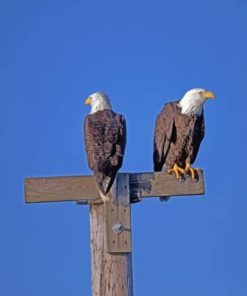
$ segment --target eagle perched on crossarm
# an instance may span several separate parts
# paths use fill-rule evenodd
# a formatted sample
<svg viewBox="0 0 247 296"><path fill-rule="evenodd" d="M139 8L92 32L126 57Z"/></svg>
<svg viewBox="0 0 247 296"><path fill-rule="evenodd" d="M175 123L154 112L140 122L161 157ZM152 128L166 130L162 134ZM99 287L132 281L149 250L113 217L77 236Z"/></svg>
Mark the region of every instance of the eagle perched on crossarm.
<svg viewBox="0 0 247 296"><path fill-rule="evenodd" d="M156 121L154 136L154 148L153 155L154 171L160 171L165 167L168 173L174 173L177 178L183 177L188 174L194 180L198 169L196 169L191 166L195 161L201 142L204 137L205 127L203 111L203 105L208 99L212 99L216 96L212 92L199 88L189 90L180 100L165 104L157 118Z"/></svg>
<svg viewBox="0 0 247 296"><path fill-rule="evenodd" d="M106 195L110 190L118 171L122 165L126 143L126 122L123 115L115 113L112 109L109 98L105 93L97 92L88 97L85 101L85 105L91 105L91 112L85 117L84 124L84 138L89 168L93 171L103 202L107 199Z"/></svg>

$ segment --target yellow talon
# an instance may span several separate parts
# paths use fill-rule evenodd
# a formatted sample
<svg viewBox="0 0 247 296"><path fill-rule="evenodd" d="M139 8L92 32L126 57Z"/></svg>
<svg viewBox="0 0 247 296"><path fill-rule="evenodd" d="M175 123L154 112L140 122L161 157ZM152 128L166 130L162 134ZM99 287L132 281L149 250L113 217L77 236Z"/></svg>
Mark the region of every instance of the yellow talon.
<svg viewBox="0 0 247 296"><path fill-rule="evenodd" d="M183 175L185 171L185 170L181 168L175 163L172 169L169 169L168 172L170 175L173 171L175 174L177 179L179 179L181 173L181 175Z"/></svg>
<svg viewBox="0 0 247 296"><path fill-rule="evenodd" d="M190 172L192 180L196 179L195 178L195 172L196 172L198 173L200 169L198 168L192 168L190 164L191 163L186 163L186 166L184 170L186 172Z"/></svg>

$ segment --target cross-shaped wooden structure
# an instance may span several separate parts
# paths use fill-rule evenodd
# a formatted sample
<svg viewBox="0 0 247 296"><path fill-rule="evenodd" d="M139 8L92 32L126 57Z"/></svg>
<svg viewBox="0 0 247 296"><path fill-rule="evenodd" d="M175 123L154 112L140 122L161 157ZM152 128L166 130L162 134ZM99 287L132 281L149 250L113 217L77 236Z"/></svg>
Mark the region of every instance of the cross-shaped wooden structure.
<svg viewBox="0 0 247 296"><path fill-rule="evenodd" d="M90 206L91 249L92 275L92 296L133 296L132 266L131 247L131 203L140 202L143 198L150 197L157 197L195 195L200 195L204 194L204 186L203 173L199 170L198 179L196 182L189 177L182 181L177 180L175 177L162 172L148 173L120 173L118 174L113 187L109 195L109 202L102 203L97 185L93 176L46 177L42 178L25 178L25 198L27 203L51 202L66 201L75 201L79 204Z"/></svg>

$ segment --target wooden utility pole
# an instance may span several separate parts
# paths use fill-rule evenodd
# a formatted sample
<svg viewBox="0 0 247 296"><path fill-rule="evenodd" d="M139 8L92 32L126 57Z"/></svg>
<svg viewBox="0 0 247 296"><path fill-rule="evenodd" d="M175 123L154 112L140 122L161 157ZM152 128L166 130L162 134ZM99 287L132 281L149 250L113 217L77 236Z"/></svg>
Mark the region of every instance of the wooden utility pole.
<svg viewBox="0 0 247 296"><path fill-rule="evenodd" d="M204 188L203 173L199 172L197 183L188 178L182 182L177 180L175 177L161 172L155 173L124 173L118 174L114 185L109 196L111 200L103 204L94 178L93 176L47 177L49 178L25 178L25 198L27 203L70 201L76 201L78 204L90 206L91 251L92 273L92 296L133 296L133 290L132 263L131 244L131 203L140 202L143 198L150 197L180 196L191 195L200 195L204 194Z"/></svg>
<svg viewBox="0 0 247 296"><path fill-rule="evenodd" d="M133 286L132 263L132 256L131 252L127 253L108 253L106 246L106 239L104 226L105 222L105 216L104 205L92 205L90 208L90 218L91 240L91 252L92 284L92 295L97 296L113 296L117 295L122 296L133 296Z"/></svg>
<svg viewBox="0 0 247 296"><path fill-rule="evenodd" d="M112 296L118 295L119 296L132 296L133 294L132 256L131 251L130 215L129 186L129 181L128 174L119 174L110 195L111 201L101 204L92 204L90 207L90 221L91 243L91 250L92 286L93 296L99 296L103 295Z"/></svg>

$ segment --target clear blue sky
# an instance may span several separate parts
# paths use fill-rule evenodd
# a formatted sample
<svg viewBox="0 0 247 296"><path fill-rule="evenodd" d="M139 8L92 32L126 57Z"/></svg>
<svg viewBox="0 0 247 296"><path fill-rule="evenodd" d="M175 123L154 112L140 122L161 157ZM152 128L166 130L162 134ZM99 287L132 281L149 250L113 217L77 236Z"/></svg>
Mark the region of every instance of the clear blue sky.
<svg viewBox="0 0 247 296"><path fill-rule="evenodd" d="M2 0L0 4L0 28L1 32L0 55L1 106L0 110L1 148L0 227L0 294L6 296L91 295L90 278L89 224L88 209L72 203L61 203L30 205L24 204L23 183L24 177L89 174L82 138L82 119L89 110L82 103L89 94L99 90L107 92L111 98L114 110L123 113L127 119L128 135L127 149L122 170L127 172L148 171L152 169L152 140L155 117L165 102L178 98L192 87L203 87L215 92L218 98L205 106L206 136L195 164L204 169L206 181L206 195L202 197L175 198L166 203L160 203L158 199L147 200L132 206L134 295L177 296L224 296L247 295L246 277L247 255L246 227L247 223L246 162L246 118L247 96L246 88L247 66L247 2L243 0L215 0L195 1L187 0L113 1Z"/></svg>

